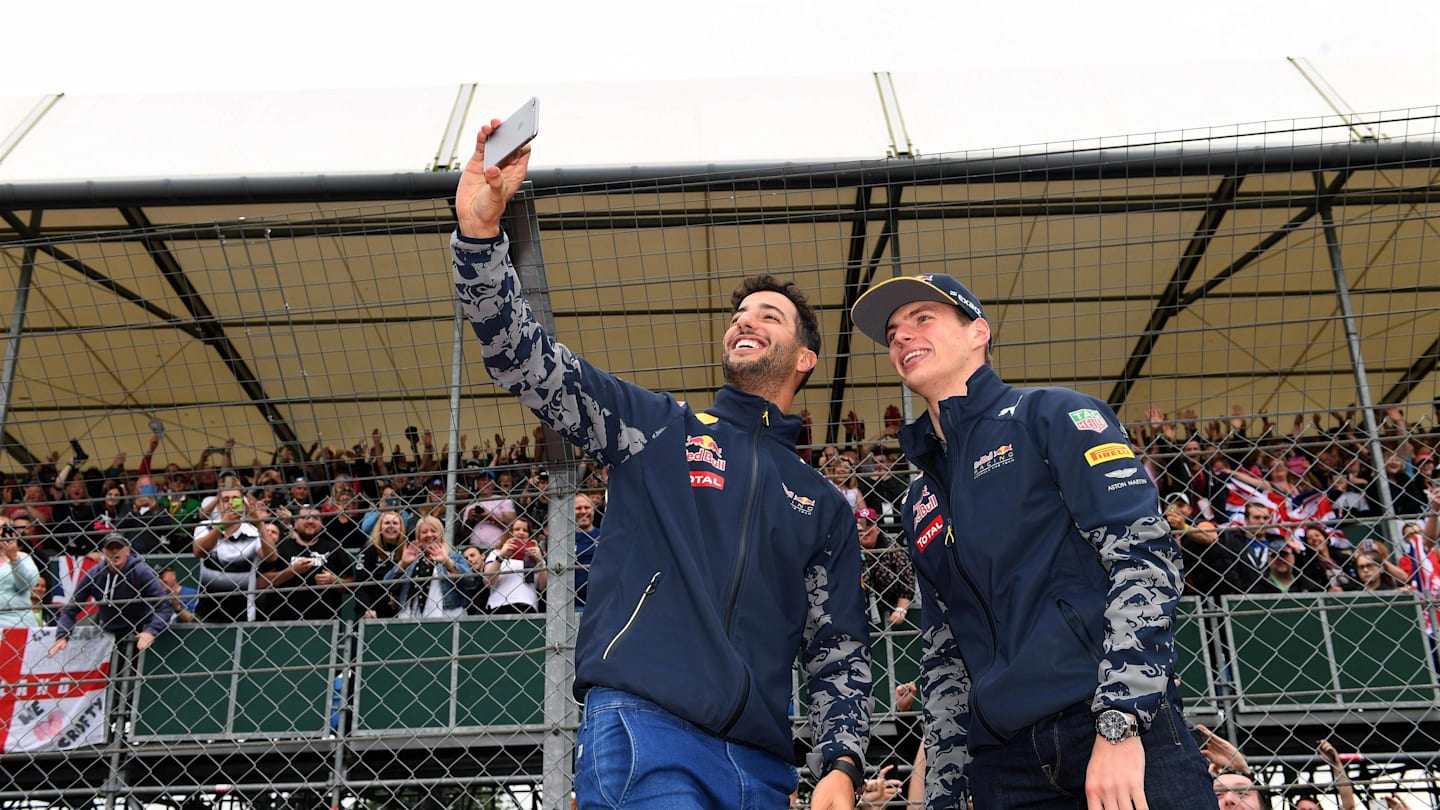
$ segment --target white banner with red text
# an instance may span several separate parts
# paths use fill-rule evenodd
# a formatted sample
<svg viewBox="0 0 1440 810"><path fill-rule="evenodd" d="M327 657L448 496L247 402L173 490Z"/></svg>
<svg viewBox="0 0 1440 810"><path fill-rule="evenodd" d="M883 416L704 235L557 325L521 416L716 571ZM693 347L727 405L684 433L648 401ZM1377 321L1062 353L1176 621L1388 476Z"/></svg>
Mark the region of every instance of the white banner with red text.
<svg viewBox="0 0 1440 810"><path fill-rule="evenodd" d="M78 747L103 745L106 734L107 693L115 640L96 626L79 626L72 630L66 647L52 656L47 655L57 639L55 628L7 629L0 633L0 753L69 751Z"/></svg>

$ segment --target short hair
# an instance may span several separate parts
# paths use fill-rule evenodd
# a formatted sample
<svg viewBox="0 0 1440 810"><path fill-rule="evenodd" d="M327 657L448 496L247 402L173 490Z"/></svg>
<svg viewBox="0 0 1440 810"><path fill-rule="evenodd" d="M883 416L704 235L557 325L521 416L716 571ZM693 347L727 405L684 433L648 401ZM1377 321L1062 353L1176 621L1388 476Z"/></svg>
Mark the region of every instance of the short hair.
<svg viewBox="0 0 1440 810"><path fill-rule="evenodd" d="M801 289L792 281L782 281L769 274L760 274L744 278L732 293L732 314L737 311L746 297L758 292L773 292L783 295L795 306L797 313L797 336L805 346L818 355L820 350L820 334L818 318L814 309ZM813 367L802 379L797 389L804 387L814 370Z"/></svg>

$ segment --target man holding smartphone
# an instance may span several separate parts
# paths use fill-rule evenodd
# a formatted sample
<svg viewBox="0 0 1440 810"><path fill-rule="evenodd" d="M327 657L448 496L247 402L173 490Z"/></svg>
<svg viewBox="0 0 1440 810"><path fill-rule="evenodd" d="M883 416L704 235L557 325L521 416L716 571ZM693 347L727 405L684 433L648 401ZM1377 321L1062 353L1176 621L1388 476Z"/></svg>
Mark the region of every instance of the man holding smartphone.
<svg viewBox="0 0 1440 810"><path fill-rule="evenodd" d="M454 280L463 308L481 342L488 373L556 431L610 469L604 548L594 555L577 646L575 694L586 702L576 751L578 807L668 808L673 807L784 808L797 780L788 710L792 665L799 654L811 696L812 766L820 776L810 806L821 809L853 808L869 733L869 645L855 523L847 502L794 450L801 420L787 411L817 361L819 337L815 313L796 286L764 275L746 279L732 297L733 314L721 347L726 383L708 410L698 412L667 395L651 392L596 369L544 333L524 300L499 220L526 174L530 149L487 168L484 145L500 122L483 127L457 189L458 232L452 240Z"/></svg>
<svg viewBox="0 0 1440 810"><path fill-rule="evenodd" d="M901 447L921 474L912 481L901 514L921 592L924 650L921 681L927 769L926 804L934 808L965 806L966 778L975 807L1074 808L1083 796L1090 810L1216 807L1198 749L1185 730L1176 680L1173 623L1181 585L1178 548L1158 510L1158 495L1107 404L1063 387L1020 389L1005 384L989 364L990 325L977 297L948 274L893 278L872 287L855 304L851 318L858 329L888 348L890 361L904 384L927 401L928 412L900 431Z"/></svg>

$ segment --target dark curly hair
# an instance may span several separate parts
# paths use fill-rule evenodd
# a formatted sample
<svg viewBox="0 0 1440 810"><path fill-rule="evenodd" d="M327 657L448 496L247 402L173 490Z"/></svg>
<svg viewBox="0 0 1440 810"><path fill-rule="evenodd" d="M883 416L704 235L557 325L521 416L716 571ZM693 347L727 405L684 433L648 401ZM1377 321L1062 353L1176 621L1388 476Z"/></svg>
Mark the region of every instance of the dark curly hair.
<svg viewBox="0 0 1440 810"><path fill-rule="evenodd" d="M732 293L732 314L738 310L744 299L753 294L762 291L779 293L789 299L796 308L798 317L797 336L805 346L818 355L820 348L820 333L817 315L803 291L792 281L782 281L769 274L760 274L744 278ZM813 372L813 367L802 379L796 391L805 386Z"/></svg>

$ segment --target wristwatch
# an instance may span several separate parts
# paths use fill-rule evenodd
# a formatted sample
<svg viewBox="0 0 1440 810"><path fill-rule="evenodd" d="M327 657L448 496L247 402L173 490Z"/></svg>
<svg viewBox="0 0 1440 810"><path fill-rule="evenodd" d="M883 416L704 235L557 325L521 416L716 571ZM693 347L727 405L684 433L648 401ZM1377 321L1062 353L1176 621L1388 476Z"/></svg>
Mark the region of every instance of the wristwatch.
<svg viewBox="0 0 1440 810"><path fill-rule="evenodd" d="M827 775L832 772L839 771L845 774L851 780L854 791L857 796L863 792L865 782L863 773L859 767L848 760L838 758L824 765L822 776Z"/></svg>
<svg viewBox="0 0 1440 810"><path fill-rule="evenodd" d="M1139 732L1137 720L1133 716L1113 708L1104 710L1096 716L1095 725L1097 734L1112 744L1117 744L1125 739L1138 736Z"/></svg>

